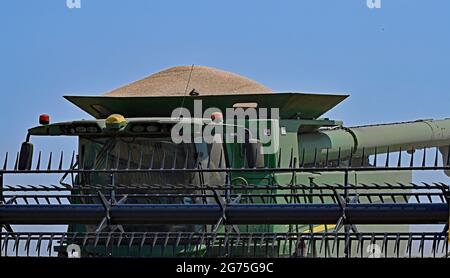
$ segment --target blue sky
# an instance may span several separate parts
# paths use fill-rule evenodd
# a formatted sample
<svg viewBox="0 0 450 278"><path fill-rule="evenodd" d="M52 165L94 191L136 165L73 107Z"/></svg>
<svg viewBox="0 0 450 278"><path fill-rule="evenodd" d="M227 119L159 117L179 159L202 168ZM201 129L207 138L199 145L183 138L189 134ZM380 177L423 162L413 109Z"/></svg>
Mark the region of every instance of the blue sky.
<svg viewBox="0 0 450 278"><path fill-rule="evenodd" d="M0 157L6 151L17 150L29 127L36 125L39 113L50 113L54 122L89 117L61 97L68 94L97 95L165 68L182 64L194 64L211 66L235 72L256 80L277 91L341 92L351 94L350 98L328 114L331 118L343 119L347 125L396 121L424 118L444 118L449 116L450 82L448 75L450 64L450 1L382 0L382 9L368 9L365 0L333 1L318 0L307 1L145 1L81 0L81 9L67 9L65 0L41 0L37 1L16 0L0 2L0 114L5 127L0 135ZM66 141L51 146L67 148Z"/></svg>

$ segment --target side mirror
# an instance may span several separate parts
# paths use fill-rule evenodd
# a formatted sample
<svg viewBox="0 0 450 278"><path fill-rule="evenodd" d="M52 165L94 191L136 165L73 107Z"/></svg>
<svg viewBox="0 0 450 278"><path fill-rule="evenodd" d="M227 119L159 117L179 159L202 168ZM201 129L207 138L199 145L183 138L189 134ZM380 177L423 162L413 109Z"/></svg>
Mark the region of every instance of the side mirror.
<svg viewBox="0 0 450 278"><path fill-rule="evenodd" d="M31 170L33 153L33 144L29 142L23 142L21 146L20 153L19 157L18 170Z"/></svg>

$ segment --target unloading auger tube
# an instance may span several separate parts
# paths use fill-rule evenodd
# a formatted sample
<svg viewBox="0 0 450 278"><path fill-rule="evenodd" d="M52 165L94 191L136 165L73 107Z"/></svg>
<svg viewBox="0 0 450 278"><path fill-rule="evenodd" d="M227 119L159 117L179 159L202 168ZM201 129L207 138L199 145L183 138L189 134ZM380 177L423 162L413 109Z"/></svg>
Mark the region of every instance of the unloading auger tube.
<svg viewBox="0 0 450 278"><path fill-rule="evenodd" d="M412 152L426 148L438 147L443 157L444 161L448 161L448 150L450 143L450 119L442 120L421 120L409 122L351 127L341 127L325 129L315 133L307 133L299 135L299 153L304 152L304 164L313 163L315 155L314 151L323 156L328 152L328 160L333 160L346 159L351 155L355 158L367 157L371 155L390 152L405 151ZM446 174L449 175L450 171L446 170Z"/></svg>

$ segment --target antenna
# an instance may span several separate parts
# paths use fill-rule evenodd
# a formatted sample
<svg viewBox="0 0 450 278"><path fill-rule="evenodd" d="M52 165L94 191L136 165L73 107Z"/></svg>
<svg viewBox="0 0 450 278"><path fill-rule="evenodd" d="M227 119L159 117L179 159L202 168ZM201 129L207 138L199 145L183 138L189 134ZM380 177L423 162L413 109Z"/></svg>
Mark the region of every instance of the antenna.
<svg viewBox="0 0 450 278"><path fill-rule="evenodd" d="M194 66L194 64L192 64L191 67L189 74L188 80L186 85L182 101L181 106L182 109L184 106L184 104L187 92L190 82ZM182 117L181 116L181 111L180 109L180 113L178 118Z"/></svg>

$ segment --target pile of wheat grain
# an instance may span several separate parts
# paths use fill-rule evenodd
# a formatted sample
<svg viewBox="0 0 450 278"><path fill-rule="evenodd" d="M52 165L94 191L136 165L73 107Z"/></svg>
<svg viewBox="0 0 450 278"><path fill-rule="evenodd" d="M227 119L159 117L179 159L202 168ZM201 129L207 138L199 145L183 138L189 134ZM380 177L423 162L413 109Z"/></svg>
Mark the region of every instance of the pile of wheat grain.
<svg viewBox="0 0 450 278"><path fill-rule="evenodd" d="M256 82L249 79L233 73L224 71L209 67L201 66L176 66L153 74L143 79L134 82L114 90L105 94L105 96L180 96L184 95L189 78L191 74L189 85L187 89L187 94L193 90L202 95L235 94L254 93L269 93L273 91Z"/></svg>

